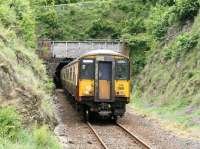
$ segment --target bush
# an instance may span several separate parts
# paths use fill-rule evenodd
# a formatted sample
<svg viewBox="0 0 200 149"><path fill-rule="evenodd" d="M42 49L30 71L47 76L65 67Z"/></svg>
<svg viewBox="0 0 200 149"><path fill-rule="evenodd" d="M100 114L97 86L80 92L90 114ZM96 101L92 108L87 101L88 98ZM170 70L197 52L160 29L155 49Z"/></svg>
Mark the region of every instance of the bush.
<svg viewBox="0 0 200 149"><path fill-rule="evenodd" d="M164 39L164 37L168 30L169 26L173 24L176 19L176 7L172 6L173 7L165 7L161 5L158 5L152 9L151 14L146 22L146 28L147 28L149 33L152 34L155 39L160 41Z"/></svg>
<svg viewBox="0 0 200 149"><path fill-rule="evenodd" d="M40 128L35 129L32 131L22 130L22 128L19 132L16 140L12 140L7 138L1 138L0 136L0 148L3 149L14 149L12 148L21 149L45 149L43 148L52 149L60 149L61 147L58 142L58 141L53 135L50 131L47 126L43 126Z"/></svg>
<svg viewBox="0 0 200 149"><path fill-rule="evenodd" d="M171 6L175 4L175 0L159 0L158 3L164 6Z"/></svg>
<svg viewBox="0 0 200 149"><path fill-rule="evenodd" d="M171 59L172 59L172 50L169 48L165 48L163 51L163 57L165 61L167 61Z"/></svg>
<svg viewBox="0 0 200 149"><path fill-rule="evenodd" d="M148 41L148 38L145 37L145 35L137 36L133 36L126 34L128 35L123 35L123 40L127 43L128 47L130 50L130 56L133 67L133 75L135 75L139 73L144 67L146 63L146 59L145 52L149 50L150 49Z"/></svg>
<svg viewBox="0 0 200 149"><path fill-rule="evenodd" d="M3 25L8 26L12 25L12 24L16 23L16 19L15 12L13 10L6 6L5 5L3 2L0 2L0 20Z"/></svg>
<svg viewBox="0 0 200 149"><path fill-rule="evenodd" d="M176 4L178 12L178 15L181 21L183 21L189 19L193 19L194 16L196 16L200 7L200 5L198 1L199 0L176 0Z"/></svg>
<svg viewBox="0 0 200 149"><path fill-rule="evenodd" d="M199 35L191 35L187 33L185 33L177 37L177 43L176 43L178 48L180 48L187 52L192 49L197 45L198 41L197 42L198 36Z"/></svg>
<svg viewBox="0 0 200 149"><path fill-rule="evenodd" d="M57 144L57 139L54 137L53 136L50 131L48 127L46 126L41 126L43 127L34 130L33 135L33 139L35 143L37 146L37 148L42 148L40 149L46 148L59 149L60 147L58 143Z"/></svg>
<svg viewBox="0 0 200 149"><path fill-rule="evenodd" d="M161 1L158 1L156 6L152 9L149 17L147 21L146 22L146 27L149 33L153 35L153 36L156 40L160 41L164 40L165 35L167 32L169 27L179 21L182 22L193 19L196 14L197 16L198 11L200 7L198 0L176 0L174 5L174 1L165 1L159 0Z"/></svg>
<svg viewBox="0 0 200 149"><path fill-rule="evenodd" d="M145 32L146 30L144 23L143 18L133 18L127 21L127 27L122 31L130 34L136 34Z"/></svg>
<svg viewBox="0 0 200 149"><path fill-rule="evenodd" d="M101 19L97 19L99 20L94 21L91 27L87 30L87 35L88 33L89 37L94 38L106 38L115 39L119 38L119 33L116 28L112 25L112 22L103 20Z"/></svg>
<svg viewBox="0 0 200 149"><path fill-rule="evenodd" d="M173 57L176 57L174 58L179 59L182 54L183 54L183 55L191 50L196 46L198 42L197 39L199 37L194 35L192 36L187 33L186 33L184 34L183 34L177 37L176 41L172 48L173 50Z"/></svg>
<svg viewBox="0 0 200 149"><path fill-rule="evenodd" d="M20 117L17 113L14 108L10 107L8 107L2 108L1 106L0 113L0 137L7 138L12 140L16 139L21 127Z"/></svg>
<svg viewBox="0 0 200 149"><path fill-rule="evenodd" d="M173 58L177 59L176 60L180 59L181 55L183 55L189 52L196 47L198 43L199 35L192 34L192 35L188 33L184 33L184 34L178 36L174 42L172 43L171 47L169 47L165 48L163 54L164 52L164 58L165 60L169 60Z"/></svg>

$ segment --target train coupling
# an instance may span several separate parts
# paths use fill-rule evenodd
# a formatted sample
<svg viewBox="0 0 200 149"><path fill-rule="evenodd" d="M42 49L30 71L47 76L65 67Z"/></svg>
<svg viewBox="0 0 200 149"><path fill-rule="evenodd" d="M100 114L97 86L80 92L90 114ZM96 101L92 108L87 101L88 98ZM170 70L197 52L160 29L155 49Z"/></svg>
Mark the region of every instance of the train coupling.
<svg viewBox="0 0 200 149"><path fill-rule="evenodd" d="M110 111L99 111L99 113L98 111L99 115L105 117L111 115L113 113Z"/></svg>
<svg viewBox="0 0 200 149"><path fill-rule="evenodd" d="M112 114L111 107L112 106L108 103L101 103L98 108L98 112L100 116L108 116Z"/></svg>

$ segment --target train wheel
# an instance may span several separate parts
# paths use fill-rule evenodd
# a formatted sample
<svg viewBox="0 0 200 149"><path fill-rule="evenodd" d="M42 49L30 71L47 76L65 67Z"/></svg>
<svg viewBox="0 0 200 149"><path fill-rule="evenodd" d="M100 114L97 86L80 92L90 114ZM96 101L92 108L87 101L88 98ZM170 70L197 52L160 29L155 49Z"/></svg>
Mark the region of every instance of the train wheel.
<svg viewBox="0 0 200 149"><path fill-rule="evenodd" d="M90 120L90 111L89 110L85 110L84 113L84 118L86 122Z"/></svg>
<svg viewBox="0 0 200 149"><path fill-rule="evenodd" d="M76 102L75 105L76 111L80 112L81 111L81 107L79 103Z"/></svg>
<svg viewBox="0 0 200 149"><path fill-rule="evenodd" d="M115 115L111 117L111 119L115 124L117 121L118 117Z"/></svg>

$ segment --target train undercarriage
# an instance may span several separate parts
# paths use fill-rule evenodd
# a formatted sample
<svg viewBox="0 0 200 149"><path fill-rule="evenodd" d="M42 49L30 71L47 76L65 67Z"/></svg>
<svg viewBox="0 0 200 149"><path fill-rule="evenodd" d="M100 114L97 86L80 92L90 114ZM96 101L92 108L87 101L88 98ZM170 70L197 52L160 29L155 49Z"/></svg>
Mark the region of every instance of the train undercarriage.
<svg viewBox="0 0 200 149"><path fill-rule="evenodd" d="M111 118L112 120L116 121L118 117L122 117L124 114L126 110L126 106L127 102L125 100L123 101L119 100L107 102L99 102L101 101L96 102L93 100L84 100L80 102L76 102L74 99L74 103L76 106L77 111L81 111L83 114L86 121L88 121L98 117L98 118L103 119L107 119Z"/></svg>

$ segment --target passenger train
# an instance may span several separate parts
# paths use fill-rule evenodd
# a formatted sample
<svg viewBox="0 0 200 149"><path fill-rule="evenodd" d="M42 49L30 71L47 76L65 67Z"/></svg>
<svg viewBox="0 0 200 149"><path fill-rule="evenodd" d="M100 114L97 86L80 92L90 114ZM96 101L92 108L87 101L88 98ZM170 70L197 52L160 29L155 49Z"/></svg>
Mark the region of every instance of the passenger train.
<svg viewBox="0 0 200 149"><path fill-rule="evenodd" d="M69 63L68 65L64 66L61 72L61 80L63 88L72 96L77 106L82 108L85 114L85 118L88 120L90 119L92 114L95 113L103 117L110 117L116 120L118 116L123 116L125 112L126 108L126 104L128 104L130 100L130 65L129 58L122 54L113 51L107 50L95 50L83 55Z"/></svg>

